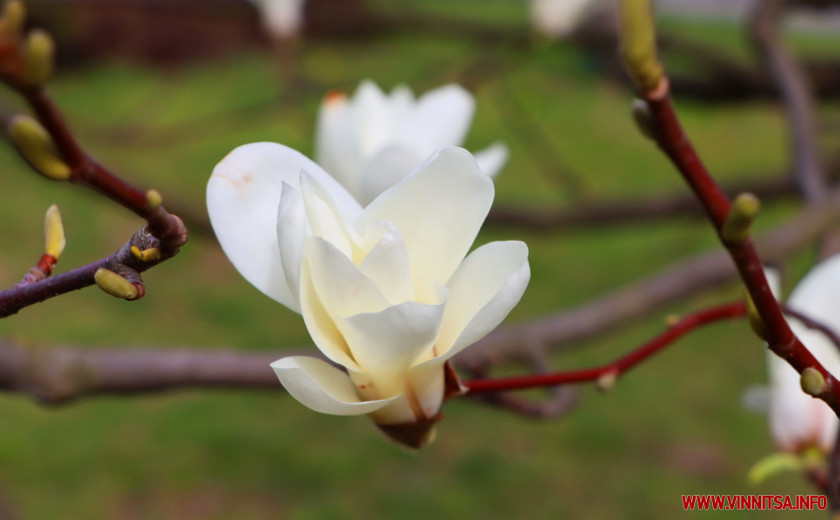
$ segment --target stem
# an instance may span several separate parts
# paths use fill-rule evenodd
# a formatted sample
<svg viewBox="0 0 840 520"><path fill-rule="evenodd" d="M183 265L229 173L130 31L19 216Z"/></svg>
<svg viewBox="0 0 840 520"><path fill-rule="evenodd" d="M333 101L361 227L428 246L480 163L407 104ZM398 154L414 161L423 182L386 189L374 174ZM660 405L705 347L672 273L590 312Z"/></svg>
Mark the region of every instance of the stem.
<svg viewBox="0 0 840 520"><path fill-rule="evenodd" d="M699 327L728 318L742 317L746 312L744 303L738 302L717 307L686 316L663 333L617 360L602 366L587 369L505 378L472 380L464 383L470 394L505 391L592 381L596 381L606 376L618 378L623 374L670 345L687 333Z"/></svg>

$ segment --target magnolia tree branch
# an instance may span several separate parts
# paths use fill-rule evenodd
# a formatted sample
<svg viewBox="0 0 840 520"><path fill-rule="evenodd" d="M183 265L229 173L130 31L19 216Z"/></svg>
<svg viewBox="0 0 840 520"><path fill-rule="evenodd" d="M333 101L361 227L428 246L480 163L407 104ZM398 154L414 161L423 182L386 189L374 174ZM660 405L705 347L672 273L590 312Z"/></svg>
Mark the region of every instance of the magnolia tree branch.
<svg viewBox="0 0 840 520"><path fill-rule="evenodd" d="M131 298L129 294L122 295L127 299L137 299L143 296L145 288L139 277L140 273L170 258L174 253L170 251L166 257L164 253L154 258L144 259L143 255L137 255L135 251L145 251L156 248L160 242L144 227L133 235L121 249L109 256L87 265L50 277L24 284L19 284L9 289L0 291L0 319L16 313L21 309L59 295L99 283L96 278L100 269L105 269L118 275L137 290Z"/></svg>
<svg viewBox="0 0 840 520"><path fill-rule="evenodd" d="M738 274L725 251L715 250L694 257L572 309L528 321L499 328L456 357L456 366L472 373L480 373L488 367L515 360L526 361L537 351L569 345L570 343L614 331L616 327L699 292L737 280ZM756 242L756 246L768 262L778 262L798 250L810 245L829 227L840 221L840 189L830 193L827 199L820 204L807 208L783 225L761 236Z"/></svg>
<svg viewBox="0 0 840 520"><path fill-rule="evenodd" d="M105 348L101 349L24 345L8 340L0 340L0 390L26 394L45 404L62 404L85 397L104 394L139 394L183 388L207 387L218 388L264 388L279 389L280 385L269 364L279 357L302 353L297 350L266 354L202 349L184 349L180 350ZM550 386L609 378L613 380L697 327L719 320L744 315L744 304L736 303L685 316L663 333L615 362L598 368L507 379L466 381L471 394L483 394L521 388ZM544 417L564 413L575 403L575 394L563 389L553 390L552 398L545 402L518 400L508 396L488 401L523 414Z"/></svg>
<svg viewBox="0 0 840 520"><path fill-rule="evenodd" d="M0 26L0 79L27 103L35 116L14 116L7 123L7 131L13 146L34 171L51 180L81 184L107 197L146 220L147 225L132 237L122 249L113 255L56 277L49 279L50 269L40 269L35 277L0 293L0 318L10 315L27 306L95 283L113 295L131 300L141 298L146 290L139 273L176 255L188 238L188 232L180 218L166 211L159 193L154 190L142 191L120 178L88 155L74 137L61 113L44 89L52 71L54 50L52 41L48 34L36 30L24 33L25 10L20 0L10 0L5 4Z"/></svg>
<svg viewBox="0 0 840 520"><path fill-rule="evenodd" d="M840 416L840 382L821 364L792 332L765 278L762 263L749 235L749 227L758 210L757 198L745 196L737 197L735 205L729 201L705 167L682 128L672 102L667 78L656 56L654 25L649 0L625 0L622 4L622 55L636 87L644 101L636 107L637 120L643 132L654 140L663 153L668 157L701 202L709 220L735 265L748 293L755 311L751 315L755 330L766 341L770 349L785 360L801 374L804 391L821 399Z"/></svg>
<svg viewBox="0 0 840 520"><path fill-rule="evenodd" d="M742 317L746 309L742 301L695 313L684 317L671 326L667 331L615 361L602 366L586 369L503 378L466 381L464 385L471 394L496 392L595 381L602 389L608 389L626 372L640 364L676 341L689 332L697 328L721 320Z"/></svg>

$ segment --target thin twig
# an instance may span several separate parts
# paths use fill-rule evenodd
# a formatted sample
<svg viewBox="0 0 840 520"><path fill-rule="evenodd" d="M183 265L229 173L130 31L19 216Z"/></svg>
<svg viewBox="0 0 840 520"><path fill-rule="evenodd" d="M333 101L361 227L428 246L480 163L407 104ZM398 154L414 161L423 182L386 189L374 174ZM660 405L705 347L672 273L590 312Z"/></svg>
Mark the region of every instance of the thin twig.
<svg viewBox="0 0 840 520"><path fill-rule="evenodd" d="M471 394L514 390L593 381L605 382L605 385L611 385L622 375L670 345L687 333L705 325L725 319L738 318L745 314L745 304L738 302L714 308L685 316L663 333L617 360L602 366L586 369L494 379L482 379L463 382ZM609 382L604 381L609 377Z"/></svg>

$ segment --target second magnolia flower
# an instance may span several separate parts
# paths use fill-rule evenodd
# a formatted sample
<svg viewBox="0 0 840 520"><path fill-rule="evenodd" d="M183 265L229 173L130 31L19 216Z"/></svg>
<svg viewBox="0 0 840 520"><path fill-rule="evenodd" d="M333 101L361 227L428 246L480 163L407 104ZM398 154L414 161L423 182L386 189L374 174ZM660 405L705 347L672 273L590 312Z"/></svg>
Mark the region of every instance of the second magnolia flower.
<svg viewBox="0 0 840 520"><path fill-rule="evenodd" d="M452 147L439 150L416 171L363 207L324 170L294 150L273 143L256 143L237 148L216 167L207 187L209 215L222 247L241 274L263 292L301 314L316 346L328 359L346 369L346 373L317 358L297 356L283 358L271 364L283 384L294 398L318 412L340 415L369 414L384 431L401 442L417 447L428 441L446 391L446 362L496 327L520 300L530 277L526 244L516 241L489 243L467 254L493 202L494 185L467 150Z"/></svg>

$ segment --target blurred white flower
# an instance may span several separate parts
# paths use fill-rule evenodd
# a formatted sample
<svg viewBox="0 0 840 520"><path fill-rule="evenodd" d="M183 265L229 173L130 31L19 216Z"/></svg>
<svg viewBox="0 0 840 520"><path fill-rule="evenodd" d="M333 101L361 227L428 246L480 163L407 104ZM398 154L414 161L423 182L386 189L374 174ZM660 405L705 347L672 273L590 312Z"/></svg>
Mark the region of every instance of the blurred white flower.
<svg viewBox="0 0 840 520"><path fill-rule="evenodd" d="M404 178L440 147L461 145L472 121L475 104L472 95L458 85L451 84L432 90L415 99L413 92L405 86L396 87L388 96L372 81L363 81L349 100L343 93L334 92L326 96L321 106L316 127L315 160L363 204L367 204L384 191ZM504 144L496 143L474 155L482 170L494 177L507 160L508 151Z"/></svg>
<svg viewBox="0 0 840 520"><path fill-rule="evenodd" d="M286 39L297 36L303 24L304 14L304 6L305 0L250 0L257 10L264 29L268 35L275 40Z"/></svg>
<svg viewBox="0 0 840 520"><path fill-rule="evenodd" d="M570 35L586 17L598 0L531 0L531 20L535 31L540 34L552 38L561 38Z"/></svg>
<svg viewBox="0 0 840 520"><path fill-rule="evenodd" d="M315 357L288 356L271 364L290 395L315 411L338 415L369 414L387 435L415 448L429 441L447 388L447 360L488 333L500 323L521 298L530 276L526 245L521 242L491 242L467 254L493 201L494 185L467 150L451 147L438 151L409 176L380 195L365 209L322 168L292 149L273 143L254 143L237 148L216 166L207 188L208 213L222 247L241 274L264 293L301 314L315 344L329 360L345 368L347 373Z"/></svg>
<svg viewBox="0 0 840 520"><path fill-rule="evenodd" d="M798 453L810 448L816 447L827 453L833 448L838 429L838 419L834 412L823 402L804 393L801 388L799 374L783 359L768 351L769 376L771 388L770 429L775 442L781 450ZM840 254L824 261L815 267L803 278L790 295L787 306L831 328L840 333ZM792 330L813 355L834 375L840 375L840 353L837 346L827 337L817 330L809 328L794 318L787 318ZM775 274L771 272L767 277L773 287L778 285Z"/></svg>

